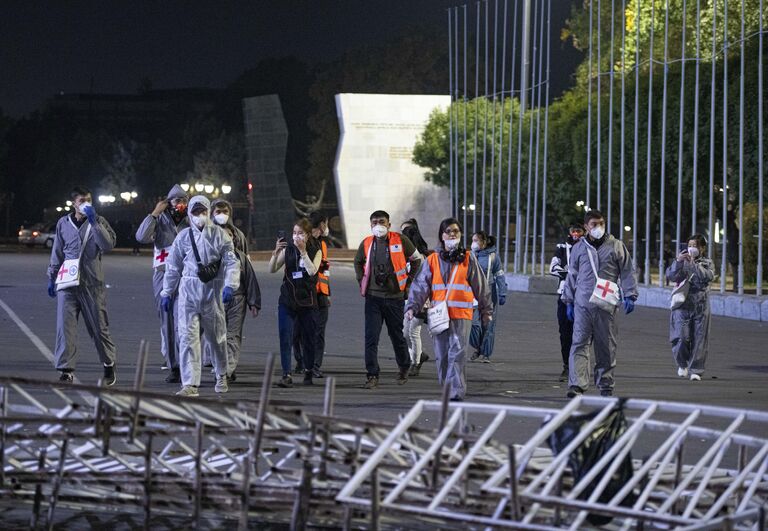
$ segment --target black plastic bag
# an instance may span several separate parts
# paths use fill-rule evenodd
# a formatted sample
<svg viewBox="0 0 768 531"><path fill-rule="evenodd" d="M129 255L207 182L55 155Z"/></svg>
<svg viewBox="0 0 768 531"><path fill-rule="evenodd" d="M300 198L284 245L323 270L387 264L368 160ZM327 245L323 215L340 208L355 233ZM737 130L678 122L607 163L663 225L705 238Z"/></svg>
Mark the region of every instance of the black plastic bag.
<svg viewBox="0 0 768 531"><path fill-rule="evenodd" d="M598 424L589 436L569 455L568 460L574 479L574 484L578 483L611 448L627 429L627 424L623 407L624 400L621 400L602 422ZM548 438L548 443L555 456L560 453L576 438L583 428L597 416L600 409L587 414L572 416L560 425ZM616 495L633 475L631 455L628 453L599 497L597 501L601 503L607 503ZM587 500L602 479L610 464L609 463L579 495L578 499ZM590 513L586 519L593 525L604 525L611 522L612 516ZM636 499L634 492L630 492L619 504L625 506L631 506Z"/></svg>

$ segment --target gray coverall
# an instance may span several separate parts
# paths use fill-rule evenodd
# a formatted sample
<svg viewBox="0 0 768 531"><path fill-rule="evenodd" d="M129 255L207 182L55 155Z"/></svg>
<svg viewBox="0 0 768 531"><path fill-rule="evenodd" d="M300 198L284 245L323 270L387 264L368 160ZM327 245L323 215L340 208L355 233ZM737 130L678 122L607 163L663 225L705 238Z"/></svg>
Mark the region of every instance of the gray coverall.
<svg viewBox="0 0 768 531"><path fill-rule="evenodd" d="M622 293L622 299L636 300L638 294L631 257L624 243L609 234L603 237L602 242L596 250L585 235L571 249L569 269L561 298L565 304L574 304L574 327L569 362L569 386L579 386L583 391L589 387L589 344L593 344L595 356L594 381L600 390L608 390L614 387L613 371L616 364L616 354L618 329L615 321L616 309L610 312L601 309L589 301L596 284L596 280L587 252L592 253L600 278L612 281L619 285Z"/></svg>
<svg viewBox="0 0 768 531"><path fill-rule="evenodd" d="M199 386L201 377L201 359L200 328L206 340L212 347L212 360L217 377L227 374L226 328L224 307L222 301L222 288L229 287L236 292L240 282L240 265L234 250L232 240L224 230L209 220L202 230L194 226L182 230L175 239L166 269L161 297L172 297L178 292L178 300L176 308L176 329L178 334L180 351L179 362L183 386ZM222 260L217 277L205 284L197 275L198 265L190 241L190 231L194 238L203 265ZM195 196L189 201L188 212L192 212L196 204L201 203L209 210L210 206L208 199L202 196Z"/></svg>
<svg viewBox="0 0 768 531"><path fill-rule="evenodd" d="M670 341L672 345L673 358L678 368L687 368L690 373L701 375L704 371L707 354L711 315L708 298L709 284L713 281L715 274L715 269L713 261L706 257L697 257L694 262L684 261L680 262L676 260L666 272L667 278L672 282L680 282L690 277L690 285L688 294L684 303L679 307L671 312L670 321Z"/></svg>
<svg viewBox="0 0 768 531"><path fill-rule="evenodd" d="M472 321L471 319L451 319L447 330L432 337L435 355L438 381L441 386L445 384L450 386L450 399L463 400L466 394L466 352ZM470 257L467 275L467 280L478 303L478 310L485 319L493 315L493 305L491 301L491 293L484 274L472 252L466 251ZM428 262L424 261L416 277L410 287L406 310L413 310L414 314L419 312L431 295L432 287L432 272ZM439 257L439 261L441 274L445 282L450 282L451 264ZM438 257L441 249L437 249Z"/></svg>
<svg viewBox="0 0 768 531"><path fill-rule="evenodd" d="M113 365L116 360L116 348L111 338L106 307L105 287L102 265L102 253L109 251L114 247L116 240L115 233L105 218L97 215L95 224L91 226L91 230L80 260L80 270L79 285L57 291L57 330L54 357L56 370L75 369L77 358L77 330L78 316L82 313L88 332L93 339L100 360L103 365ZM78 229L74 221L74 213L63 217L58 221L47 274L49 279L55 280L61 265L66 259L76 259L80 254L82 240L90 223L86 220Z"/></svg>
<svg viewBox="0 0 768 531"><path fill-rule="evenodd" d="M186 215L177 225L170 213L166 210L156 218L151 214L146 217L138 228L135 236L137 241L143 244L154 244L153 263L153 277L152 284L156 307L161 323L161 352L169 368L178 368L179 364L178 355L178 338L175 331L174 316L176 312L176 298L173 299L173 310L169 312L164 312L161 307L161 294L166 267L165 262L168 257L166 253L181 229L189 226ZM175 185L168 193L167 200L188 196L179 185ZM172 336L173 340L169 341Z"/></svg>

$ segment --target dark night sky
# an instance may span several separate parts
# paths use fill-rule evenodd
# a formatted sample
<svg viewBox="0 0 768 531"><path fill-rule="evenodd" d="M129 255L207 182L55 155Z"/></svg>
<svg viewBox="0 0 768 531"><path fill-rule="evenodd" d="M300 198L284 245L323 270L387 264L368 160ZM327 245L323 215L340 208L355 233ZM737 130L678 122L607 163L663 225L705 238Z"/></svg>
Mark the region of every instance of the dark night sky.
<svg viewBox="0 0 768 531"><path fill-rule="evenodd" d="M45 99L58 92L89 92L92 78L94 92L115 93L134 93L142 79L149 78L156 89L191 87L224 87L261 59L293 55L308 61L330 60L357 46L378 44L414 23L433 25L440 31L447 34L447 7L464 4L461 0L314 0L229 1L133 0L128 1L82 0L39 1L31 0L1 0L0 5L0 109L15 118L40 107ZM559 30L570 10L571 1L553 0L553 79L556 94L567 83L577 56L571 47L557 42ZM468 3L472 14L475 8L475 1Z"/></svg>

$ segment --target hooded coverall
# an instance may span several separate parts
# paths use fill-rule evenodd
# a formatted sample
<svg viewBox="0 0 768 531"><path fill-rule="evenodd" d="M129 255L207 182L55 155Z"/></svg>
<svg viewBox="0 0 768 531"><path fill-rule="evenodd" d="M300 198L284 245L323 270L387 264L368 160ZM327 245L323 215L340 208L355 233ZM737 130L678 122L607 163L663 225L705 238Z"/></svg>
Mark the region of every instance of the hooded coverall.
<svg viewBox="0 0 768 531"><path fill-rule="evenodd" d="M506 297L507 285L503 267L497 253L496 245L492 244L487 247L476 252L477 261L485 276L487 285L491 291L491 300L493 308L493 319L484 327L481 322L480 313L476 307L474 311L470 336L470 346L484 356L490 357L493 352L495 336L495 319L500 299Z"/></svg>
<svg viewBox="0 0 768 531"><path fill-rule="evenodd" d="M180 366L183 386L199 386L201 377L201 359L200 328L205 339L212 347L212 360L217 377L227 375L226 323L224 307L222 301L222 289L227 286L235 292L240 284L240 264L234 250L232 240L222 228L217 226L209 219L203 227L191 226L181 231L176 238L167 264L161 297L172 297L178 292L176 323L180 349ZM217 277L205 284L198 276L198 264L190 240L190 233L194 239L203 265L221 261ZM210 211L210 204L207 198L195 195L190 201L188 208L190 216L198 203Z"/></svg>
<svg viewBox="0 0 768 531"><path fill-rule="evenodd" d="M75 259L81 255L79 285L57 291L57 330L54 356L55 366L57 370L75 370L77 358L77 327L78 317L82 313L89 334L93 339L101 363L106 366L113 365L116 359L116 348L109 333L102 259L102 253L110 251L114 247L116 240L115 233L107 221L102 216L96 216L96 223L92 225L88 239L81 254L82 241L90 223L83 218L79 228L74 213L63 217L57 222L50 262L47 273L49 280L55 280L64 261L68 259Z"/></svg>
<svg viewBox="0 0 768 531"><path fill-rule="evenodd" d="M614 386L613 372L616 364L616 353L618 329L615 321L616 309L610 312L602 309L589 301L597 282L587 252L592 253L600 278L617 283L622 291L623 299L637 300L637 288L630 254L623 242L608 234L599 240L591 240L587 237L582 238L572 247L568 274L561 298L565 304L574 304L574 328L569 361L569 386L579 386L583 391L589 387L589 344L593 344L595 356L594 381L600 390L612 390Z"/></svg>
<svg viewBox="0 0 768 531"><path fill-rule="evenodd" d="M690 277L690 284L688 294L684 303L670 314L670 341L672 345L673 358L678 368L687 368L689 373L701 375L704 371L707 356L711 314L708 298L709 284L713 281L715 274L715 269L713 261L706 257L698 257L692 262L686 260L681 262L676 260L666 272L667 279L676 283Z"/></svg>
<svg viewBox="0 0 768 531"><path fill-rule="evenodd" d="M451 318L448 329L433 336L433 343L439 382L441 386L445 384L450 386L449 394L451 399L463 400L466 394L466 350L472 319L457 319ZM491 300L491 293L484 274L472 252L466 251L469 256L468 271L465 279L456 277L453 283L456 290L469 287L478 303L478 311L485 322L492 317L493 307ZM427 300L432 298L433 272L428 260L422 266L410 287L409 296L406 306L406 311L411 310L416 313L422 308ZM445 283L450 283L452 264L442 258L439 249L431 256L437 256L441 275Z"/></svg>
<svg viewBox="0 0 768 531"><path fill-rule="evenodd" d="M178 339L175 329L174 317L176 312L176 298L173 298L173 307L171 312L164 312L161 307L161 294L166 267L165 261L168 257L168 249L173 243L180 230L188 226L187 216L183 216L178 225L167 208L160 216L156 217L150 214L143 220L136 233L136 240L143 244L154 243L153 264L153 277L152 284L156 307L161 324L161 352L169 368L177 369L179 365L178 354ZM187 197L187 193L177 184L172 187L167 196L167 201Z"/></svg>

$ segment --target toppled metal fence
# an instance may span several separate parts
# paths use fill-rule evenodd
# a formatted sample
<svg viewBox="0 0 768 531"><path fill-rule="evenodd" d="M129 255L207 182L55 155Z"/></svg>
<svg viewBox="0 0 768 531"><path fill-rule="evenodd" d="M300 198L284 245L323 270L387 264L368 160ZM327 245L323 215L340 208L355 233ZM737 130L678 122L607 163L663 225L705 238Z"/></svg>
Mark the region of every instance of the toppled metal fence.
<svg viewBox="0 0 768 531"><path fill-rule="evenodd" d="M293 530L309 527L372 528L507 528L512 529L595 528L765 529L764 506L768 493L768 413L643 400L578 397L560 409L488 404L420 401L395 424L334 416L334 380L328 378L322 414L309 414L293 404L269 401L273 358L269 358L259 401L235 401L181 398L141 390L146 353L143 348L134 391L3 377L0 382L0 521L37 528L61 524L127 522L132 526L159 527L289 525ZM579 473L576 460L591 448L587 443L616 412L621 412L624 424ZM438 429L427 427L426 416L440 420Z"/></svg>

